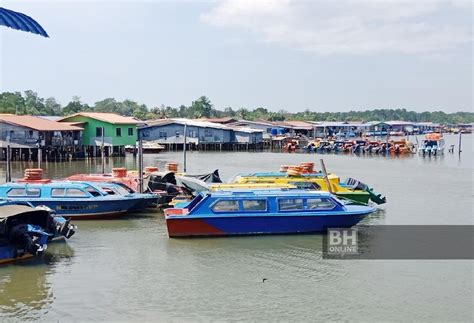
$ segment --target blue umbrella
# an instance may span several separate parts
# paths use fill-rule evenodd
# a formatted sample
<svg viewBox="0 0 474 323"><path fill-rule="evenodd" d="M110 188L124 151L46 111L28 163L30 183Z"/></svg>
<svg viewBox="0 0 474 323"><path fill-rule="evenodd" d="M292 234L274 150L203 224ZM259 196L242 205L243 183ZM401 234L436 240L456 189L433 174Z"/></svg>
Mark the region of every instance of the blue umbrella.
<svg viewBox="0 0 474 323"><path fill-rule="evenodd" d="M0 25L2 25L18 30L26 31L46 37L49 37L45 30L33 19L27 15L0 7Z"/></svg>

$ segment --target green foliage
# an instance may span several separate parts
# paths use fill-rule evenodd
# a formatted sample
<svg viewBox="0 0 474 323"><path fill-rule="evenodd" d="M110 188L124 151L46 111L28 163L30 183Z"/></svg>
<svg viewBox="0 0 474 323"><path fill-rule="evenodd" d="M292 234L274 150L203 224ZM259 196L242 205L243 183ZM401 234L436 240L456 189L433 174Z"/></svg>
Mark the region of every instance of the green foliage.
<svg viewBox="0 0 474 323"><path fill-rule="evenodd" d="M440 111L418 113L404 109L380 109L361 111L337 112L319 112L308 109L302 112L293 113L283 110L276 112L271 111L261 106L253 110L243 107L235 110L231 107L227 107L223 110L216 110L208 97L202 96L196 100L189 106L182 105L177 108L163 105L149 109L146 105L127 99L121 102L111 97L97 102L92 106L82 103L80 97L75 96L63 107L52 97L46 99L39 97L36 92L29 90L23 93L19 92L6 92L0 93L0 113L43 115L70 115L81 111L111 112L126 116L131 116L143 120L162 118L216 118L229 117L253 120L282 121L286 120L317 121L377 121L400 120L418 122L454 123L474 123L474 112L465 112L447 113Z"/></svg>

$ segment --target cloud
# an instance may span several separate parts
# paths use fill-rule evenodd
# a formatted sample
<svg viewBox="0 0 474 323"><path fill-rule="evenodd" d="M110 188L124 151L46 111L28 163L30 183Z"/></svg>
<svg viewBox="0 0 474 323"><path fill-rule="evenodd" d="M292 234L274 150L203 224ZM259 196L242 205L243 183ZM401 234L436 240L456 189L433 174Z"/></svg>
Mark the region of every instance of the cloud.
<svg viewBox="0 0 474 323"><path fill-rule="evenodd" d="M378 1L303 1L281 0L224 0L217 2L208 12L201 14L201 20L206 23L218 27L243 29L254 33L262 41L281 44L296 49L313 52L321 55L340 54L355 54L364 55L385 52L412 54L439 54L451 52L460 46L472 43L472 5L470 1L433 1L429 0L409 1L405 0L397 1L386 0Z"/></svg>

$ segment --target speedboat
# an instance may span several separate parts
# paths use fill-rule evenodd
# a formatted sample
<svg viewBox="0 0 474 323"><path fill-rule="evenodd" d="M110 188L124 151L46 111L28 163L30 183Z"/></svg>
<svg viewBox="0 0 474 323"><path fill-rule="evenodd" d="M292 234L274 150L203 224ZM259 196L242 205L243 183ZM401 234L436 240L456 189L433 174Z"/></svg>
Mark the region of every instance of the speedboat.
<svg viewBox="0 0 474 323"><path fill-rule="evenodd" d="M431 156L436 156L442 154L444 154L445 144L444 138L443 138L442 134L436 133L429 133L431 134L426 134L425 138L418 149L418 153L424 156L426 155Z"/></svg>
<svg viewBox="0 0 474 323"><path fill-rule="evenodd" d="M113 168L111 173L97 174L74 174L64 179L70 181L96 182L106 182L119 183L125 185L134 191L138 191L138 174L130 172L125 168Z"/></svg>
<svg viewBox="0 0 474 323"><path fill-rule="evenodd" d="M152 154L159 153L164 150L166 150L164 146L158 143L150 141L143 141L142 146L142 152L144 153L148 153ZM125 151L133 153L133 152L137 152L137 147L134 145L126 145L125 147Z"/></svg>
<svg viewBox="0 0 474 323"><path fill-rule="evenodd" d="M158 196L153 194L141 194L137 193L121 194L109 194L94 183L60 181L56 182L52 181L47 183L30 183L26 182L18 183L8 183L0 185L0 199L19 202L28 202L35 206L44 205L52 209L57 214L68 218L81 219L86 219L119 216L131 211L137 210L142 204L146 204L151 200L157 203Z"/></svg>
<svg viewBox="0 0 474 323"><path fill-rule="evenodd" d="M414 153L415 153L414 149L414 145L410 142L403 138L395 141L391 141L390 144L389 150L390 154L399 155Z"/></svg>
<svg viewBox="0 0 474 323"><path fill-rule="evenodd" d="M109 182L101 183L99 182L94 184L98 187L105 192L110 195L121 196L129 196L131 195L142 196L143 198L142 202L137 204L133 207L128 210L129 212L134 211L141 211L152 208L156 208L158 206L158 202L161 197L157 194L153 193L139 194L134 191L127 186L121 183L117 183Z"/></svg>
<svg viewBox="0 0 474 323"><path fill-rule="evenodd" d="M46 207L33 207L27 203L22 203L2 201L0 203L0 264L2 264L23 259L41 256L46 249L48 244L51 240L61 238L69 239L75 232L75 226L71 225L69 221L60 216L55 216L53 211Z"/></svg>
<svg viewBox="0 0 474 323"><path fill-rule="evenodd" d="M341 182L339 177L334 174L328 174L327 181L321 172L295 175L291 176L283 172L259 172L236 175L231 181L231 183L239 183L243 184L256 183L290 184L302 189L331 192L340 198L347 199L353 202L365 205L371 201L380 204L386 203L386 198L380 194L376 193L367 185L357 180L350 178L345 182ZM331 187L327 186L329 181Z"/></svg>
<svg viewBox="0 0 474 323"><path fill-rule="evenodd" d="M360 205L346 205L330 193L300 190L267 190L247 191L224 191L201 193L189 203L179 208L171 208L164 210L169 237L218 236L268 234L289 234L323 232L332 227L352 227L362 220L367 215L375 211L372 207Z"/></svg>

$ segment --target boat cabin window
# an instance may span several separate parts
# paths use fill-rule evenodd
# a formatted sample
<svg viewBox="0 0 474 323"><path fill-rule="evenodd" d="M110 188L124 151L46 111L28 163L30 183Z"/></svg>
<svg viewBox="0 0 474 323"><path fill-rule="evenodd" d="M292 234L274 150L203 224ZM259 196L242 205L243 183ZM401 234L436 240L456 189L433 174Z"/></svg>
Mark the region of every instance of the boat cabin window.
<svg viewBox="0 0 474 323"><path fill-rule="evenodd" d="M280 211L288 211L299 210L303 210L303 199L279 199L278 202Z"/></svg>
<svg viewBox="0 0 474 323"><path fill-rule="evenodd" d="M24 196L31 197L36 197L40 196L40 189L38 188L13 188L9 190L7 194L8 197L26 197Z"/></svg>
<svg viewBox="0 0 474 323"><path fill-rule="evenodd" d="M213 212L238 212L239 210L239 205L237 200L219 200L221 201L217 201L212 207Z"/></svg>
<svg viewBox="0 0 474 323"><path fill-rule="evenodd" d="M64 197L65 193L65 189L63 188L53 188L51 191L51 196L54 197Z"/></svg>
<svg viewBox="0 0 474 323"><path fill-rule="evenodd" d="M101 189L109 195L116 195L116 192L112 189L108 187L100 187Z"/></svg>
<svg viewBox="0 0 474 323"><path fill-rule="evenodd" d="M189 209L187 210L192 210L203 198L204 197L200 194L198 195L189 203L187 207Z"/></svg>
<svg viewBox="0 0 474 323"><path fill-rule="evenodd" d="M320 190L321 188L318 184L311 182L287 182L290 184L295 186L299 189L312 190Z"/></svg>
<svg viewBox="0 0 474 323"><path fill-rule="evenodd" d="M68 188L66 192L66 196L69 197L87 197L87 193L79 189L75 188Z"/></svg>
<svg viewBox="0 0 474 323"><path fill-rule="evenodd" d="M103 194L100 194L97 190L92 187L88 186L86 190L93 196L96 197L96 196L100 196Z"/></svg>
<svg viewBox="0 0 474 323"><path fill-rule="evenodd" d="M8 197L25 196L26 194L25 189L23 188L13 188L9 190L7 194Z"/></svg>
<svg viewBox="0 0 474 323"><path fill-rule="evenodd" d="M312 210L324 210L333 209L335 206L334 202L328 199L314 198L316 199L307 199L307 209Z"/></svg>
<svg viewBox="0 0 474 323"><path fill-rule="evenodd" d="M251 199L253 200L244 200L242 201L243 209L246 212L266 211L267 209L267 200L265 199L261 199L257 200Z"/></svg>
<svg viewBox="0 0 474 323"><path fill-rule="evenodd" d="M40 189L38 188L27 188L26 191L26 195L30 197L36 197L40 196Z"/></svg>

